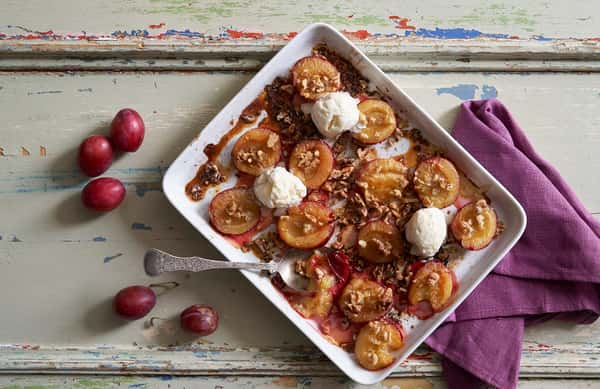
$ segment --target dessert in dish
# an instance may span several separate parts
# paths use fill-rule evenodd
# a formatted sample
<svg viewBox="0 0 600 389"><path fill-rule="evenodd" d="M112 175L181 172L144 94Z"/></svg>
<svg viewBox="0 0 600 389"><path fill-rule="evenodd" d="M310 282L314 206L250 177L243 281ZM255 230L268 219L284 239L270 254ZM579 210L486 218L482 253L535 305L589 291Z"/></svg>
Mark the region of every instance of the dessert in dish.
<svg viewBox="0 0 600 389"><path fill-rule="evenodd" d="M441 149L430 143L405 118L400 107L392 107L382 92L370 88L369 83L351 64L321 44L313 49L313 54L298 61L287 75L275 78L241 114L236 124L215 144L209 144L204 151L208 158L185 188L191 202L211 195L208 217L213 228L242 250L254 252L262 261L284 256L297 256L296 272L307 280L307 290L279 288L292 307L303 317L311 321L328 340L355 354L357 362L366 369L375 370L390 366L415 320L426 320L449 305L460 286L452 269L464 251L483 249L501 232L502 225L485 194L465 177ZM231 145L231 154L222 152Z"/></svg>

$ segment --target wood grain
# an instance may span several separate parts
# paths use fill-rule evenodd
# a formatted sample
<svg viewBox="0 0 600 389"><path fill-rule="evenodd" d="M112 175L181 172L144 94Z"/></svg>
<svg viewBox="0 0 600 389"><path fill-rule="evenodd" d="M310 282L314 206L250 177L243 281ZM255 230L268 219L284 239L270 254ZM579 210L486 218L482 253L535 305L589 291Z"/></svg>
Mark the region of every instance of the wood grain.
<svg viewBox="0 0 600 389"><path fill-rule="evenodd" d="M161 175L172 159L253 74L247 73L150 73L46 73L31 72L25 73L0 73L0 105L3 109L0 144L0 203L3 211L0 221L0 281L7 292L0 295L0 345L0 371L21 373L29 371L90 373L101 367L105 373L189 374L274 375L340 375L293 326L236 273L217 272L204 274L164 276L159 280L176 280L183 285L161 296L152 316L164 318L157 327L149 327L143 321L124 323L111 314L110 299L119 288L132 284L147 284L151 281L143 274L141 259L145 248L152 246L182 255L198 254L218 258L219 254L188 225L167 202L160 189ZM509 106L540 153L558 168L591 211L600 212L599 182L587 178L600 168L597 108L600 87L598 74L438 74L396 74L391 77L447 128L453 124L459 102L465 99L498 96ZM149 132L139 153L120 156L107 174L122 179L128 188L126 202L114 212L100 216L88 212L80 204L79 191L84 182L75 165L75 150L82 139L90 133L105 133L116 110L129 105L142 113ZM527 330L522 359L523 377L600 377L598 338L600 325L579 326L551 323ZM219 331L198 343L177 328L177 313L191 303L210 303L222 314ZM440 375L438 356L423 349L395 373L396 377Z"/></svg>

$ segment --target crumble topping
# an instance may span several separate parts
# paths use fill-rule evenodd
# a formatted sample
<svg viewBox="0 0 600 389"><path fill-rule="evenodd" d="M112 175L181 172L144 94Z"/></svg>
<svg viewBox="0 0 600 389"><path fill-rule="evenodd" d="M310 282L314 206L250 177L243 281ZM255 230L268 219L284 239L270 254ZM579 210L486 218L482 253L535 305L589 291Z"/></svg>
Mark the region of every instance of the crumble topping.
<svg viewBox="0 0 600 389"><path fill-rule="evenodd" d="M305 70L300 74L299 80L300 84L304 90L306 90L314 95L323 93L329 90L336 90L339 83L338 77L330 79L328 76L316 73L312 73Z"/></svg>
<svg viewBox="0 0 600 389"><path fill-rule="evenodd" d="M433 287L434 286L437 284L440 279L440 275L436 272L431 272L428 276L427 281L426 281L428 285Z"/></svg>
<svg viewBox="0 0 600 389"><path fill-rule="evenodd" d="M320 160L320 154L318 150L308 150L299 154L299 158L298 167L299 167L305 170L311 171L315 169L319 166Z"/></svg>
<svg viewBox="0 0 600 389"><path fill-rule="evenodd" d="M225 219L225 224L231 224L234 219L244 221L248 221L250 217L246 211L235 202L227 204L225 208L225 215L229 217Z"/></svg>
<svg viewBox="0 0 600 389"><path fill-rule="evenodd" d="M260 165L265 159L265 155L264 151L258 149L250 148L252 149L244 150L240 151L235 157L239 160L251 164Z"/></svg>
<svg viewBox="0 0 600 389"><path fill-rule="evenodd" d="M313 49L313 53L324 57L336 67L340 75L340 79L343 87L342 89L348 91L354 98L362 94L366 94L368 90L368 80L362 77L356 68L349 62L342 58L324 45L318 45Z"/></svg>
<svg viewBox="0 0 600 389"><path fill-rule="evenodd" d="M383 241L377 238L375 238L371 239L371 241L375 246L376 250L384 256L389 256L392 252L392 244L388 241Z"/></svg>
<svg viewBox="0 0 600 389"><path fill-rule="evenodd" d="M242 250L247 252L251 250L258 258L265 262L269 262L274 259L282 255L282 251L285 246L276 232L268 232L242 246Z"/></svg>

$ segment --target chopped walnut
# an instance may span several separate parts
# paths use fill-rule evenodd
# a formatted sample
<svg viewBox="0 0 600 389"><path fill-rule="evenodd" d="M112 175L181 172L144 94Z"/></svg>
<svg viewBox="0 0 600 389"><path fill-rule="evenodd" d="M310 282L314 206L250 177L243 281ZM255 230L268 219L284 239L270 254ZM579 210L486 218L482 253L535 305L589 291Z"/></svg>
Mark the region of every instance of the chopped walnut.
<svg viewBox="0 0 600 389"><path fill-rule="evenodd" d="M257 257L266 262L270 261L277 257L281 256L282 251L285 246L283 242L280 239L277 233L273 232L269 232L264 234L250 242L245 245L246 249L252 250Z"/></svg>
<svg viewBox="0 0 600 389"><path fill-rule="evenodd" d="M375 238L374 237L371 241L375 246L378 252L382 254L382 256L387 256L391 254L392 250L392 244L388 241L383 241L379 239Z"/></svg>
<svg viewBox="0 0 600 389"><path fill-rule="evenodd" d="M246 163L260 166L265 160L265 152L259 149L252 148L240 151L236 156L236 160L237 159Z"/></svg>
<svg viewBox="0 0 600 389"><path fill-rule="evenodd" d="M307 261L304 259L298 259L295 263L295 272L300 275L306 277L307 277L307 271L306 267L307 265Z"/></svg>
<svg viewBox="0 0 600 389"><path fill-rule="evenodd" d="M319 166L320 160L320 155L318 150L310 150L300 153L299 158L298 167L307 170L313 170Z"/></svg>
<svg viewBox="0 0 600 389"><path fill-rule="evenodd" d="M440 276L437 272L434 272L430 273L427 279L427 284L431 286L432 286L436 285L440 278Z"/></svg>
<svg viewBox="0 0 600 389"><path fill-rule="evenodd" d="M299 81L303 89L307 91L312 94L320 94L325 92L328 90L334 90L339 83L339 77L335 77L334 79L330 79L328 76L310 72L306 70L301 73L299 77Z"/></svg>
<svg viewBox="0 0 600 389"><path fill-rule="evenodd" d="M370 148L359 148L356 150L359 161L360 160L365 162L373 160L377 158L378 156L376 148L372 148L368 147Z"/></svg>
<svg viewBox="0 0 600 389"><path fill-rule="evenodd" d="M270 149L274 148L277 143L279 139L279 136L275 134L269 134L266 145Z"/></svg>
<svg viewBox="0 0 600 389"><path fill-rule="evenodd" d="M379 358L377 354L377 353L372 350L369 350L367 353L367 358L369 362L372 366L376 366L376 365L378 362Z"/></svg>
<svg viewBox="0 0 600 389"><path fill-rule="evenodd" d="M232 222L232 218L235 219L243 221L247 221L250 217L247 212L245 212L241 207L240 209L239 204L238 204L234 202L227 204L225 208L225 214L230 217L225 220L225 224L230 224Z"/></svg>

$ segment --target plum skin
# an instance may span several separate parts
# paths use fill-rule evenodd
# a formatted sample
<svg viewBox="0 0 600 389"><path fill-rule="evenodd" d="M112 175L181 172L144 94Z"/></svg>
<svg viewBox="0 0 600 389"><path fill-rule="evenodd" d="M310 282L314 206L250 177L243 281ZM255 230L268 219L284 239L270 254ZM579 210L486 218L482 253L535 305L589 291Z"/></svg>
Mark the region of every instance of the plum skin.
<svg viewBox="0 0 600 389"><path fill-rule="evenodd" d="M91 181L86 185L81 193L81 198L84 205L89 208L98 211L104 212L112 210L119 206L125 197L126 191L125 187L118 179L107 177L102 177Z"/></svg>
<svg viewBox="0 0 600 389"><path fill-rule="evenodd" d="M145 133L145 126L143 120L137 111L129 108L126 108L119 111L115 116L111 124L111 139L115 147L120 150L128 152L136 152L141 145L143 141Z"/></svg>
<svg viewBox="0 0 600 389"><path fill-rule="evenodd" d="M217 330L219 318L217 311L213 308L207 305L199 304L195 304L185 309L180 316L180 320L182 328L202 336L210 335Z"/></svg>
<svg viewBox="0 0 600 389"><path fill-rule="evenodd" d="M105 172L110 166L113 160L113 148L111 142L107 137L100 135L91 135L82 142L79 147L78 158L78 164L82 172L89 177L95 177Z"/></svg>
<svg viewBox="0 0 600 389"><path fill-rule="evenodd" d="M113 310L122 317L131 320L137 320L147 315L155 305L156 301L156 296L153 290L149 287L138 285L134 285L125 288L119 291L115 296L113 300Z"/></svg>

